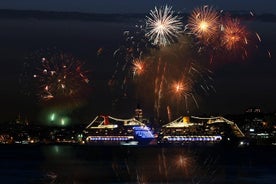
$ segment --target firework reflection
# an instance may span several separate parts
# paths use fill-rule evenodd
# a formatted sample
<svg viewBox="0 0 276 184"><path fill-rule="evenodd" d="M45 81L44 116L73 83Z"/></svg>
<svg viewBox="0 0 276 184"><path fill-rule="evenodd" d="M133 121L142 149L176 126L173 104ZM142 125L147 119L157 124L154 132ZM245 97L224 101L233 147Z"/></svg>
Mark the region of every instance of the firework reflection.
<svg viewBox="0 0 276 184"><path fill-rule="evenodd" d="M160 148L156 149L154 148L140 149L135 151L135 149L129 149L129 154L127 158L122 160L115 159L112 165L113 171L115 172L118 179L118 181L122 181L144 183L158 183L183 182L192 184L193 183L207 182L208 183L214 180L214 176L216 172L215 165L217 158L212 156L202 158L202 153L192 149L185 149L185 151L180 147ZM150 154L154 153L154 157L150 157L144 156Z"/></svg>

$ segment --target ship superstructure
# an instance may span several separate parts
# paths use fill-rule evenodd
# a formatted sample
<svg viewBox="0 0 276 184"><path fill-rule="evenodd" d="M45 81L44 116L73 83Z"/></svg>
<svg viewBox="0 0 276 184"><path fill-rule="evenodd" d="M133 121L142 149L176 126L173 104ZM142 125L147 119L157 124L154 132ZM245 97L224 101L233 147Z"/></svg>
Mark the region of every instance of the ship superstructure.
<svg viewBox="0 0 276 184"><path fill-rule="evenodd" d="M134 118L128 119L120 119L109 116L98 116L84 129L86 143L95 144L146 144L155 138L154 137L149 127L148 127L143 123L139 121Z"/></svg>
<svg viewBox="0 0 276 184"><path fill-rule="evenodd" d="M158 139L158 143L163 144L189 144L194 143L199 144L197 143L204 144L212 144L226 142L232 142L245 137L244 135L237 125L233 122L222 117L216 117L204 118L192 116L191 117L183 116L165 125L163 125L159 133Z"/></svg>

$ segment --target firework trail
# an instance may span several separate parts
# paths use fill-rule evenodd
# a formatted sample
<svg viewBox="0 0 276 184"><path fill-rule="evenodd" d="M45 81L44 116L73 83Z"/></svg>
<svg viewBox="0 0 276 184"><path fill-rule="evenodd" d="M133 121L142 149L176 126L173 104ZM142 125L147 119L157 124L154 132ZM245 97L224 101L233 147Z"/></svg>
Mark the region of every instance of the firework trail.
<svg viewBox="0 0 276 184"><path fill-rule="evenodd" d="M120 101L129 98L135 98L139 101L137 94L135 97L135 89L133 92L134 83L139 83L143 81L144 76L151 72L150 70L153 64L150 58L149 60L150 53L154 50L159 49L146 37L145 26L143 25L136 25L132 29L123 33L124 39L124 43L114 52L114 56L116 63L116 68L109 82L109 86L112 91L113 96L113 109L116 109L116 106L120 105ZM130 89L129 86L133 86ZM154 96L150 94L152 97Z"/></svg>
<svg viewBox="0 0 276 184"><path fill-rule="evenodd" d="M166 46L170 44L175 42L180 34L183 32L183 24L181 20L182 19L179 15L174 15L174 11L172 11L172 7L168 6L167 6L159 8L159 10L156 6L155 9L150 11L150 15L146 17L146 22L147 28L146 26L147 31L146 36L150 38L148 39L153 42L154 45L162 46Z"/></svg>
<svg viewBox="0 0 276 184"><path fill-rule="evenodd" d="M157 64L148 65L149 69L147 70L157 74L150 76L154 78L154 107L156 114L156 119L159 119L161 108L164 98L168 98L168 91L176 91L167 88L173 80L174 81L184 76L184 75L181 71L177 72L173 71L174 65L185 70L187 64L191 58L190 56L183 58L183 63L173 60L179 60L178 57L182 57L181 52L186 52L186 45L178 42L183 37L184 29L182 24L180 21L180 17L176 16L172 20L173 11L171 11L171 7L167 7L158 9L155 6L155 10L151 11L150 14L151 18L147 17L147 28L146 36L148 36L150 41L155 45L163 46L157 52L157 56L151 56L151 58L156 57L158 61L152 61ZM188 109L188 105L190 98L191 98L198 108L198 104L194 92L193 88L196 82L192 82L191 76L185 75L188 79L185 79L190 83L185 83L187 89L179 91L173 95L184 98L185 100L185 108ZM201 10L204 10L204 15L196 18L204 18L204 21L209 21L208 25L213 26L217 24L217 19L218 17L216 13L212 8L205 7ZM205 34L202 38L207 38L205 35L211 36L214 30L216 30L211 27L201 32ZM167 28L165 33L171 33L173 29L175 37L173 38L165 34L160 34L164 32L164 28ZM169 61L168 59L164 59L162 55L171 55L167 53L173 53L174 56L168 56L170 57L175 57ZM178 53L173 50L166 50L166 46L169 45L180 52ZM145 73L147 79L149 80L151 78ZM195 45L190 42L186 40L188 44ZM164 25L170 25L165 27L164 27L162 22L165 22ZM174 75L178 75L173 78L171 77ZM166 20L171 20L166 23L165 19ZM200 85L205 87L206 84ZM168 107L172 104L167 104ZM195 80L195 77L192 78ZM141 78L144 76L140 76Z"/></svg>
<svg viewBox="0 0 276 184"><path fill-rule="evenodd" d="M152 97L153 97L153 104L156 120L158 120L161 114L167 114L167 106L169 106L171 110L171 119L178 113L189 112L190 109L199 108L199 105L197 99L201 94L205 95L214 90L212 77L209 77L213 74L210 70L200 63L200 58L195 57L194 53L190 47L190 43L186 37L181 38L179 43L174 44L169 47L156 50L149 55L146 61L147 63L145 71L142 75L138 76L139 80L135 80L136 91L140 98L144 98L146 102L150 102ZM151 90L154 96L149 95ZM145 97L145 91L148 95ZM178 104L182 104L179 108Z"/></svg>
<svg viewBox="0 0 276 184"><path fill-rule="evenodd" d="M172 118L170 106L167 106L167 111L168 121L171 122L172 120Z"/></svg>
<svg viewBox="0 0 276 184"><path fill-rule="evenodd" d="M113 56L116 62L115 70L108 83L109 87L117 92L116 96L121 96L124 98L128 96L127 85L133 78L137 77L143 74L146 68L146 63L143 59L143 56L146 55L150 48L154 48L150 41L145 37L144 27L136 25L134 29L129 31L124 31L123 36L124 42L119 48L114 51ZM120 97L114 100L114 104L118 101Z"/></svg>
<svg viewBox="0 0 276 184"><path fill-rule="evenodd" d="M156 120L157 122L160 116L161 100L163 96L164 84L165 80L166 64L167 66L166 62L162 68L161 59L159 59L157 72L157 76L155 80L155 97L154 106L156 110L156 114L157 120Z"/></svg>

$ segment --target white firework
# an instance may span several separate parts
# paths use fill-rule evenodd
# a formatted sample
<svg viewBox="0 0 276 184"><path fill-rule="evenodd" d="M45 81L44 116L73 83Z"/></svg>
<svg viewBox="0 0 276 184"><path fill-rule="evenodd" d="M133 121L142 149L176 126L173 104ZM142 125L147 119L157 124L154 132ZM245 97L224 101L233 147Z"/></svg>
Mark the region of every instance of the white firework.
<svg viewBox="0 0 276 184"><path fill-rule="evenodd" d="M183 31L183 24L181 20L182 18L179 16L174 14L174 10L173 12L171 6L166 6L158 9L155 6L155 9L150 11L150 16L146 16L146 27L147 31L146 36L150 38L148 39L153 42L154 45L165 46L166 46L172 43L177 40L177 38Z"/></svg>

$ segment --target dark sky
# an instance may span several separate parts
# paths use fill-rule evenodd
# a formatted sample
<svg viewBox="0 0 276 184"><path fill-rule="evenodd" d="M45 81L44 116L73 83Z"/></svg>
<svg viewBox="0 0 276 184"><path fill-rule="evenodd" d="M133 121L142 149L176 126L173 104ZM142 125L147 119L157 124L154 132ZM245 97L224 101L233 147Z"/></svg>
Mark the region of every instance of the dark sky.
<svg viewBox="0 0 276 184"><path fill-rule="evenodd" d="M106 58L95 59L98 47L103 47L106 55L112 55L114 50L122 43L122 32L128 29L137 23L117 22L102 22L70 20L11 19L0 19L0 61L2 65L0 83L1 87L0 94L0 98L3 110L0 121L5 121L14 119L18 113L35 118L34 114L39 114L39 107L37 100L31 97L29 98L22 97L22 86L19 85L20 74L23 69L24 57L38 49L56 47L67 50L74 55L84 59L88 64L92 66L91 61L99 62L98 67L92 69L92 73L97 73L98 81L105 80L110 75L109 66L113 62L109 57L107 62L103 60ZM258 32L263 38L257 53L250 53L250 57L245 61L232 62L219 65L213 67L214 77L213 75L216 92L200 99L200 113L242 113L247 107L260 107L265 111L271 112L276 110L276 85L275 87L276 77L275 49L276 41L275 37L276 27L275 22L263 22L254 20L245 23L252 32ZM173 6L176 11L190 12L190 10L203 4L211 5L218 9L231 10L239 10L252 11L258 13L276 13L276 0L266 0L262 1L258 0L210 0L206 1L192 0L77 0L8 0L0 2L1 9L40 10L85 12L108 13L147 13L156 6L168 4ZM110 108L105 109L99 105L110 105L107 98L105 102L95 101L102 97L96 96L89 103L94 104L80 110L76 113L82 112L78 115L93 118L93 111L97 112L104 111L108 113ZM129 107L121 110L131 113L137 102L133 101ZM267 53L268 49L272 54L272 58L268 60ZM102 95L100 90L94 93Z"/></svg>
<svg viewBox="0 0 276 184"><path fill-rule="evenodd" d="M274 0L46 0L48 1L42 0L1 0L0 5L1 9L29 9L42 10L65 11L79 11L84 12L107 13L135 13L139 12L146 13L155 6L163 5L168 4L172 5L176 10L185 11L189 11L195 7L200 6L205 4L212 5L218 9L231 10L252 10L261 13L265 12L268 13L276 13L276 1Z"/></svg>

